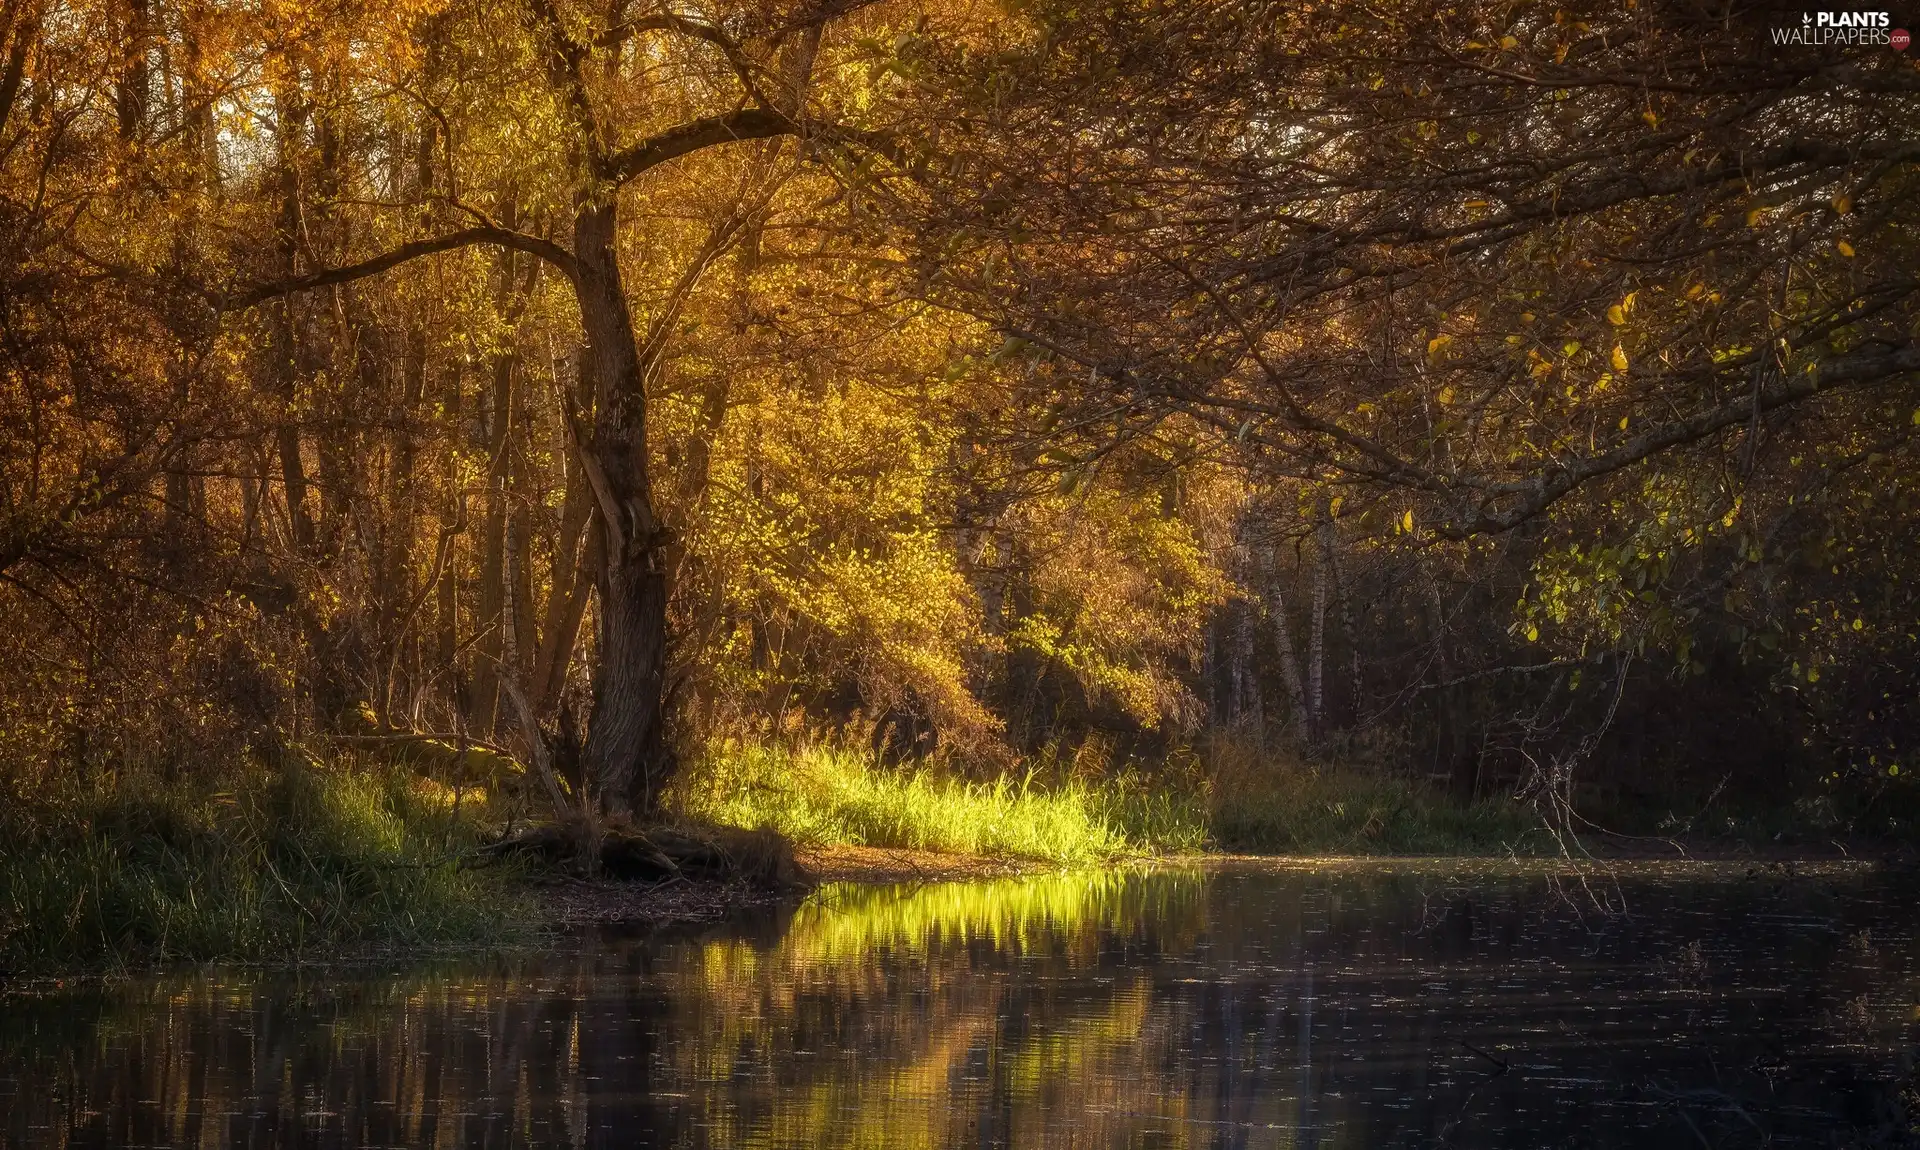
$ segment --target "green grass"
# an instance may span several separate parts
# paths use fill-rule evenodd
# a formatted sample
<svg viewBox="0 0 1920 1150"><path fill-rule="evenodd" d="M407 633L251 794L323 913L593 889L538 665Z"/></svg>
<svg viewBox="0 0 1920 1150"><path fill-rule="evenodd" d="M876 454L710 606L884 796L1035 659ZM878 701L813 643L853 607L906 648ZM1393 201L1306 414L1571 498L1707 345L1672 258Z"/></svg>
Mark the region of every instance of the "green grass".
<svg viewBox="0 0 1920 1150"><path fill-rule="evenodd" d="M121 776L0 802L0 975L208 959L290 959L381 947L410 948L497 937L503 922L518 921L516 896L498 875L457 868L453 857L482 833L471 809L457 812L416 788L407 772L355 770L297 761L276 769L235 769L218 783Z"/></svg>
<svg viewBox="0 0 1920 1150"><path fill-rule="evenodd" d="M1222 757L1212 768L1166 771L1159 779L1125 772L1093 782L1042 783L1040 771L985 784L954 778L931 766L884 767L859 750L824 743L793 750L767 745L726 745L708 754L682 785L679 800L684 814L724 824L775 830L804 844L900 847L1075 863L1133 854L1183 853L1208 849L1284 854L1388 854L1497 855L1541 849L1537 819L1523 807L1497 800L1464 807L1386 774L1317 770L1239 753Z"/></svg>
<svg viewBox="0 0 1920 1150"><path fill-rule="evenodd" d="M895 768L882 766L857 751L822 744L792 751L778 746L752 745L716 749L684 782L677 799L683 814L723 824L774 830L802 844L895 847L1065 862L1086 862L1132 853L1199 849L1206 839L1201 803L1121 780L1096 786L1074 781L1048 785L1031 775L982 783L953 778L931 767Z"/></svg>

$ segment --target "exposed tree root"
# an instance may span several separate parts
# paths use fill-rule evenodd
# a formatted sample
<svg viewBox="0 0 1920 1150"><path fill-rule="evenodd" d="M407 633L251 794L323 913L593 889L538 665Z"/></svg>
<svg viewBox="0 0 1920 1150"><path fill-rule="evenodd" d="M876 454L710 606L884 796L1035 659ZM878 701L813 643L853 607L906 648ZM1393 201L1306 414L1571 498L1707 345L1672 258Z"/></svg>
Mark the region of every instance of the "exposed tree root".
<svg viewBox="0 0 1920 1150"><path fill-rule="evenodd" d="M775 832L683 823L638 826L617 823L598 827L552 824L539 826L485 848L481 854L490 858L518 857L585 875L617 879L656 880L679 877L732 881L769 889L809 885L811 878L796 860L793 843Z"/></svg>

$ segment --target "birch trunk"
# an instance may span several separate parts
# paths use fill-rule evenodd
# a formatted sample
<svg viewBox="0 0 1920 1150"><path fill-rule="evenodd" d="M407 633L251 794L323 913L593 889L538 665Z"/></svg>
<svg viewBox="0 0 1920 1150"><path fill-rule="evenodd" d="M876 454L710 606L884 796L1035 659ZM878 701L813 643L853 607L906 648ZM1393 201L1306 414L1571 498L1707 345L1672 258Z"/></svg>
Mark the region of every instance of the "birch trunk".
<svg viewBox="0 0 1920 1150"><path fill-rule="evenodd" d="M1291 632L1286 599L1279 581L1277 562L1269 584L1269 613L1273 622L1276 650L1283 681L1287 687L1293 725L1302 739L1311 739L1311 720L1308 710L1300 667Z"/></svg>
<svg viewBox="0 0 1920 1150"><path fill-rule="evenodd" d="M1234 704L1236 721L1249 728L1257 735L1264 727L1263 699L1255 665L1255 604L1239 600L1235 605L1234 675L1235 681L1235 695Z"/></svg>
<svg viewBox="0 0 1920 1150"><path fill-rule="evenodd" d="M1325 621L1328 593L1328 566L1323 549L1314 570L1311 611L1309 622L1307 685L1311 738L1318 739L1324 723L1324 673Z"/></svg>

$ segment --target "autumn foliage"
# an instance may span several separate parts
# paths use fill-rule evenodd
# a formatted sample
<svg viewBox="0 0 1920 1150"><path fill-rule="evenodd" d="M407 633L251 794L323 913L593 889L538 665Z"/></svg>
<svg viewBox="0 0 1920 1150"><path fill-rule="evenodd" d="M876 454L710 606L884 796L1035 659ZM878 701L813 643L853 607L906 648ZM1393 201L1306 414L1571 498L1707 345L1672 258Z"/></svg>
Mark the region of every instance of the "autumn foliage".
<svg viewBox="0 0 1920 1150"><path fill-rule="evenodd" d="M1052 763L1152 763L1199 743L1366 760L1471 797L1589 783L1626 792L1739 784L1785 798L1842 779L1883 788L1910 761L1916 732L1913 440L1920 427L1914 124L1920 73L1890 50L1770 47L1766 12L1638 2L1552 6L855 3L756 5L494 0L328 4L182 0L20 0L5 7L0 83L0 787L16 797L101 772L203 772L300 748L476 747L527 771L527 791L568 816L648 816L719 739L778 741L804 728L986 777L1042 750Z"/></svg>

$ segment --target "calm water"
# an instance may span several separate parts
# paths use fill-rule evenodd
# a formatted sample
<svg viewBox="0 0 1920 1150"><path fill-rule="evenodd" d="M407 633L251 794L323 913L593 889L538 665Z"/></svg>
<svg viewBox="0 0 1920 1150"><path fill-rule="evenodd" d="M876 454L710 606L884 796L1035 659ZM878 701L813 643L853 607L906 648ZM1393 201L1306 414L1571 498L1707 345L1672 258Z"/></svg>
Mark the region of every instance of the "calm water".
<svg viewBox="0 0 1920 1150"><path fill-rule="evenodd" d="M374 972L200 974L0 999L0 1140L9 1145L332 1146L1227 1147L1907 1145L1899 1109L1917 1039L1916 886L1910 876L1851 871L1636 870L1590 890L1537 875L1405 866L1062 875L978 883L828 888L784 912L699 933L570 939L544 954ZM1600 914L1595 896L1626 909Z"/></svg>

